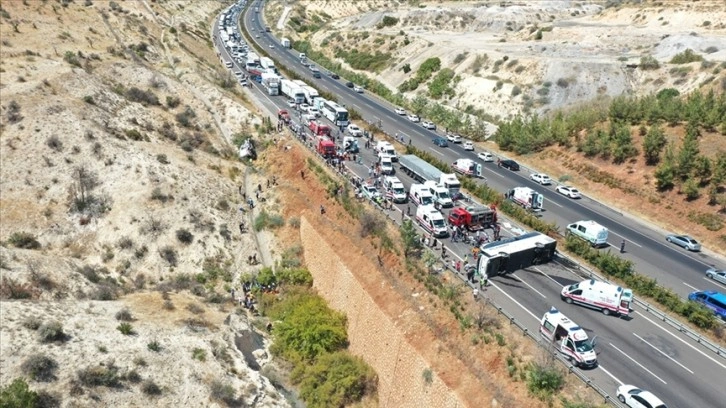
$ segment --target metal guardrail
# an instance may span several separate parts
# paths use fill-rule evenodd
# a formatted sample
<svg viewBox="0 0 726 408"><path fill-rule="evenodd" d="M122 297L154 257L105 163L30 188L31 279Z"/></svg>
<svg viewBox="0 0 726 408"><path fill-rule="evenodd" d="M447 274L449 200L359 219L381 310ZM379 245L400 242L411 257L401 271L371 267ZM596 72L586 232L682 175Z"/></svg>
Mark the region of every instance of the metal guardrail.
<svg viewBox="0 0 726 408"><path fill-rule="evenodd" d="M633 303L639 306L652 315L656 317L661 321L675 328L679 331L722 358L726 359L726 349L712 342L700 334L695 332L681 322L671 317L651 304L647 302L635 298ZM569 258L563 256L558 252L556 256L563 260L568 264L563 266L572 266L576 268L579 275L586 278L594 278L601 281L609 282L609 280L583 265Z"/></svg>

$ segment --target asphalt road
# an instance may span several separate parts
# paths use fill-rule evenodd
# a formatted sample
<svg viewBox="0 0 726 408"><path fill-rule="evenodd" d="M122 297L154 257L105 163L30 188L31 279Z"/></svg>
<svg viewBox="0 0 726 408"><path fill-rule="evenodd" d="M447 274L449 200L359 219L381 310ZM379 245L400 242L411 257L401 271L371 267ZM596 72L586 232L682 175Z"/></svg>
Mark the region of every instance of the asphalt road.
<svg viewBox="0 0 726 408"><path fill-rule="evenodd" d="M552 263L494 279L486 294L515 316L532 331L537 331L541 315L552 306L556 306L589 332L590 337L597 336L600 367L586 372L595 382L612 395L620 382L634 384L653 391L668 403L670 407L717 407L725 405L726 393L722 384L726 368L725 359L693 344L690 339L671 329L636 311L627 319L606 316L585 308L565 304L559 300L559 292L562 286L581 279L557 264ZM699 259L664 245L661 241L662 235L643 226L628 227L614 219L622 216L587 198L576 202L554 193L553 188L540 186L536 188L546 196L544 217L555 217L559 225L579 219L592 219L610 228L612 245L619 245L620 238L633 236L641 241L627 239L629 246L638 244L634 250L645 262L652 257L658 262L649 268L656 268L662 264L669 271L679 261L699 272L692 277L692 285L708 286L702 282ZM413 138L413 144L439 153L448 161L471 156L458 146L447 149L434 148L430 143L432 133L399 117L388 105L366 95L362 98L339 81L326 77L314 81L308 70L299 65L294 51L282 50L276 40L264 32L263 26L251 11L246 17L245 26L256 26L260 45L266 47L276 60L299 73L308 75L305 80L319 88L339 95L339 101L353 107L371 121L379 121L390 134L397 131ZM534 187L524 174L504 171L489 163L485 168L485 176L489 185L501 191L519 185ZM258 88L254 88L259 98L271 111L284 106L285 97L270 97ZM374 160L374 154L364 149L362 153L364 165L350 162L347 167L363 178L367 176L366 164ZM447 243L460 257L471 248L461 244ZM396 174L408 188L412 181L403 174ZM668 284L686 280L685 276L679 279L671 279ZM398 205L397 211L405 211L407 205ZM401 217L401 212L394 212L393 217ZM267 47L271 43L275 44L274 50ZM416 207L410 203L412 214ZM220 50L224 60L226 51Z"/></svg>
<svg viewBox="0 0 726 408"><path fill-rule="evenodd" d="M690 253L665 241L665 233L637 219L620 213L608 206L586 197L580 200L573 200L555 192L556 185L542 186L530 180L530 171L524 168L519 172L512 172L500 169L493 163L483 163L486 183L497 190L503 192L517 186L528 186L543 194L545 198L544 210L541 215L546 221L554 221L563 233L567 224L582 220L593 220L609 228L609 243L612 250L618 251L622 241L626 240L626 252L623 256L635 263L637 271L657 279L659 283L672 289L685 298L691 292L697 290L718 290L726 293L726 285L707 279L704 272L708 267L715 265L720 268L726 267L722 260L708 252ZM246 16L245 25L251 29L250 34L260 36L254 40L275 59L289 69L293 69L309 84L336 95L339 102L355 109L370 123L378 123L389 135L402 134L407 142L410 137L414 145L432 152L446 162L451 163L459 158L477 159L476 152L464 151L461 145L449 144L448 148L435 147L430 140L441 134L424 129L420 124L411 122L393 112L394 106L369 93L359 94L345 86L346 79L336 80L324 75L319 79L313 78L309 70L300 64L297 51L281 47L278 40L264 30L264 24L258 19L261 15L252 11ZM483 150L480 143L476 151ZM271 43L276 48L268 48Z"/></svg>

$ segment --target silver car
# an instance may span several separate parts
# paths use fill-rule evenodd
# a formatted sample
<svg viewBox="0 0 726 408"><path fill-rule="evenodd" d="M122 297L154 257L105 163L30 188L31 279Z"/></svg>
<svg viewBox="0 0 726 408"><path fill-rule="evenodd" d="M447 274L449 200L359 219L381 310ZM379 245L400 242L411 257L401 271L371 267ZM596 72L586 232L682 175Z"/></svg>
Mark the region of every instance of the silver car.
<svg viewBox="0 0 726 408"><path fill-rule="evenodd" d="M687 235L678 235L673 234L666 236L666 241L677 245L690 251L696 251L696 252L701 250L701 244L691 237Z"/></svg>
<svg viewBox="0 0 726 408"><path fill-rule="evenodd" d="M715 267L707 270L706 271L706 276L711 279L715 280L721 283L726 284L726 271L717 269Z"/></svg>

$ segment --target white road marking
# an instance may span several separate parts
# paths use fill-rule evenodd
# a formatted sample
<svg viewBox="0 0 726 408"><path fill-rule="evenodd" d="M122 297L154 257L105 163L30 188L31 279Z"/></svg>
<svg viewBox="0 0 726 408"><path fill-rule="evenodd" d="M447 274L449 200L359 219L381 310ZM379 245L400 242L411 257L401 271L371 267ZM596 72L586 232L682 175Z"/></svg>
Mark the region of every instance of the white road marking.
<svg viewBox="0 0 726 408"><path fill-rule="evenodd" d="M725 285L720 282L713 279L709 278L705 276L702 278L710 283L718 285L722 287L726 288L726 285Z"/></svg>
<svg viewBox="0 0 726 408"><path fill-rule="evenodd" d="M430 147L429 149L433 152L441 156L444 156L444 154L438 151L433 148Z"/></svg>
<svg viewBox="0 0 726 408"><path fill-rule="evenodd" d="M504 291L490 280L489 283L490 286L495 288L507 297L525 311L529 314L538 322L540 321L540 318L539 318L511 296Z"/></svg>
<svg viewBox="0 0 726 408"><path fill-rule="evenodd" d="M684 285L694 290L694 291L698 291L699 290L695 287L688 284L684 282L682 282Z"/></svg>
<svg viewBox="0 0 726 408"><path fill-rule="evenodd" d="M517 278L518 280L526 285L534 291L538 293L541 297L546 298L546 296L532 286L526 282L521 278L520 278L513 273L511 275Z"/></svg>
<svg viewBox="0 0 726 408"><path fill-rule="evenodd" d="M549 204L553 204L558 207L562 208L564 207L558 204L553 201L549 200L550 201L547 201L548 206Z"/></svg>
<svg viewBox="0 0 726 408"><path fill-rule="evenodd" d="M599 363L598 367L605 373L618 383L618 384L622 385L625 384L607 370L601 365Z"/></svg>
<svg viewBox="0 0 726 408"><path fill-rule="evenodd" d="M540 273L542 275L547 278L553 282L558 286L562 286L562 285L550 276L544 273L541 269L535 267L531 269L533 269Z"/></svg>
<svg viewBox="0 0 726 408"><path fill-rule="evenodd" d="M611 343L609 343L614 349L618 351L637 365L660 381L664 383L662 384L667 384L666 382L645 367L627 354Z"/></svg>
<svg viewBox="0 0 726 408"><path fill-rule="evenodd" d="M641 313L633 312L635 315L636 313L654 325L658 327L664 331L680 341L684 344L691 348L713 362L725 369L726 369L726 365L724 365L702 351L698 349L662 326L658 324Z"/></svg>
<svg viewBox="0 0 726 408"><path fill-rule="evenodd" d="M694 374L694 372L686 367L685 366L666 354L662 351L650 343L640 336L635 333L632 334L635 335L635 336L646 344L654 349L660 353L665 357L669 359L680 366L684 369L692 374Z"/></svg>

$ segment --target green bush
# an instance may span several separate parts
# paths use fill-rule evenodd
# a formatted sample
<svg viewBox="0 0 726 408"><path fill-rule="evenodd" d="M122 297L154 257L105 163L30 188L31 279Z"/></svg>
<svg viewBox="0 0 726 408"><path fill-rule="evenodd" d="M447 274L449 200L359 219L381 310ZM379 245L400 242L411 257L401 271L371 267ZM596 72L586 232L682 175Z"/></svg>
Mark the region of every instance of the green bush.
<svg viewBox="0 0 726 408"><path fill-rule="evenodd" d="M62 342L68 340L68 335L64 332L61 323L57 321L45 323L38 328L38 333L41 343Z"/></svg>
<svg viewBox="0 0 726 408"><path fill-rule="evenodd" d="M94 387L103 386L113 388L122 386L122 377L119 375L118 368L112 365L110 366L102 366L93 366L77 371L77 378L81 384L87 387Z"/></svg>
<svg viewBox="0 0 726 408"><path fill-rule="evenodd" d="M30 356L22 363L21 368L22 372L34 381L46 382L56 380L55 372L58 366L57 362L53 359L43 354L35 354Z"/></svg>
<svg viewBox="0 0 726 408"><path fill-rule="evenodd" d="M542 400L548 400L564 386L565 378L561 371L553 366L545 366L535 363L531 363L526 370L526 381L529 392Z"/></svg>
<svg viewBox="0 0 726 408"><path fill-rule="evenodd" d="M387 27L396 25L399 21L399 19L395 17L389 16L384 16L382 20L377 26L379 28Z"/></svg>
<svg viewBox="0 0 726 408"><path fill-rule="evenodd" d="M134 334L134 330L132 325L128 322L124 322L117 326L117 330L126 336Z"/></svg>
<svg viewBox="0 0 726 408"><path fill-rule="evenodd" d="M142 392L147 395L151 396L155 396L163 394L162 393L162 389L152 380L147 380L142 383L141 388Z"/></svg>
<svg viewBox="0 0 726 408"><path fill-rule="evenodd" d="M30 390L26 381L21 378L16 378L13 382L0 390L0 407L5 408L19 408L38 407L39 397L37 392Z"/></svg>
<svg viewBox="0 0 726 408"><path fill-rule="evenodd" d="M38 249L42 246L34 235L26 232L15 232L10 236L8 240L10 244L17 248L26 249Z"/></svg>
<svg viewBox="0 0 726 408"><path fill-rule="evenodd" d="M299 365L292 374L292 381L300 387L300 393L309 408L337 407L348 406L360 400L367 394L376 392L378 379L374 371L359 357L353 356L345 352L323 354L313 365Z"/></svg>
<svg viewBox="0 0 726 408"><path fill-rule="evenodd" d="M684 50L684 52L677 54L671 59L670 63L675 64L685 64L699 61L703 61L703 56L694 52L691 48Z"/></svg>
<svg viewBox="0 0 726 408"><path fill-rule="evenodd" d="M657 59L650 55L645 56L641 57L639 67L643 70L652 70L659 69L660 65Z"/></svg>

